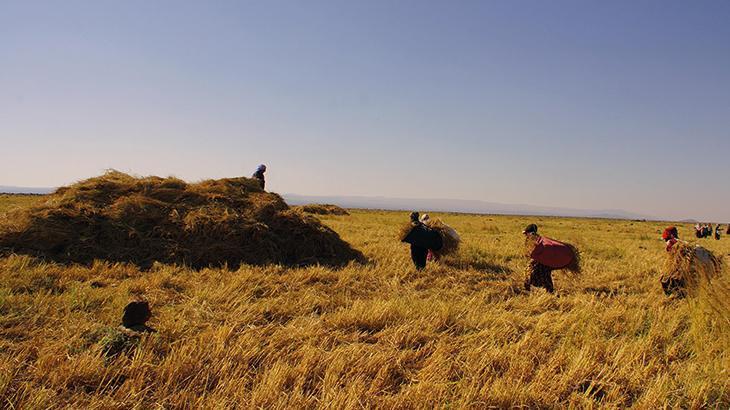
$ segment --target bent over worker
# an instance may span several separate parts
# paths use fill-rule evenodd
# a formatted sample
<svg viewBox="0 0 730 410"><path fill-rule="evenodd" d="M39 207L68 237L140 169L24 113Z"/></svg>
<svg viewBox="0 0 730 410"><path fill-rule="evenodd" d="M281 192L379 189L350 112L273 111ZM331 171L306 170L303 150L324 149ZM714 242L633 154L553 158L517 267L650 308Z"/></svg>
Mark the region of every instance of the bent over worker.
<svg viewBox="0 0 730 410"><path fill-rule="evenodd" d="M552 270L565 269L576 273L580 273L579 255L574 246L545 237L539 235L537 225L529 224L523 232L525 236L527 254L530 260L525 281L525 289L530 290L531 286L541 287L552 293L554 289L552 274Z"/></svg>
<svg viewBox="0 0 730 410"><path fill-rule="evenodd" d="M696 292L701 285L712 286L712 280L722 272L723 266L722 258L716 257L709 249L680 240L677 228L669 225L662 233L662 240L666 243L667 261L664 269L660 277L660 282L665 295L670 296L685 297Z"/></svg>

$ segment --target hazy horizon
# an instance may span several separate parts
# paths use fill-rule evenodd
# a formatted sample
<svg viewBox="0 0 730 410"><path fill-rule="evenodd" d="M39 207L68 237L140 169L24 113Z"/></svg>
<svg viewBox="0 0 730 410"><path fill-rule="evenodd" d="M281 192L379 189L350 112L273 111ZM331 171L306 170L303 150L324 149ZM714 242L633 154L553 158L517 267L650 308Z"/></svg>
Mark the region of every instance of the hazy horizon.
<svg viewBox="0 0 730 410"><path fill-rule="evenodd" d="M664 218L730 221L730 192L724 187L730 164L723 156L730 144L730 1L519 2L306 2L109 2L73 1L60 3L8 1L0 3L0 125L0 185L36 187L59 186L97 175L110 168L141 175L174 175L190 181L251 174L259 162L268 164L268 190L314 196L379 196L395 198L446 198L576 209L617 209Z"/></svg>
<svg viewBox="0 0 730 410"><path fill-rule="evenodd" d="M543 206L539 204L522 204L495 202L471 199L455 198L413 198L372 196L309 195L305 194L285 192L276 192L282 196L289 205L301 205L314 203L325 204L333 204L351 209L364 209L433 212L449 212L473 214L570 217L587 218L602 218L630 220L635 219L643 219L657 221L675 221L679 222L698 221L691 215L671 218L664 216L637 213L626 209L598 209L592 208L582 209L576 208ZM42 195L51 193L58 187L29 187L7 186L0 185L0 193ZM715 223L725 223L722 221L711 221Z"/></svg>

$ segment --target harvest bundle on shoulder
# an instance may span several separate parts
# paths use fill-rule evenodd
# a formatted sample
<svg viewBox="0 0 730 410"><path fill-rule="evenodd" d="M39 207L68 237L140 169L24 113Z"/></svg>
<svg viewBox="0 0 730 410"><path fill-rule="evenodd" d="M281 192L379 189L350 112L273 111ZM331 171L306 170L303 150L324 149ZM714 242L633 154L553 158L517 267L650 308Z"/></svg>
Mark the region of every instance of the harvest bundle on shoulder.
<svg viewBox="0 0 730 410"><path fill-rule="evenodd" d="M431 218L426 214L421 217L418 212L412 212L410 216L410 222L402 227L399 237L401 241L410 244L411 252L411 258L415 266L419 270L425 268L427 261L430 260L436 261L440 258L457 252L461 240L457 232L438 218Z"/></svg>
<svg viewBox="0 0 730 410"><path fill-rule="evenodd" d="M529 259L525 282L525 289L529 291L532 286L543 288L549 292L554 292L554 287L552 273L555 270L565 270L569 272L577 274L581 272L580 263L580 255L577 249L573 245L558 241L538 234L538 228L536 224L530 224L524 230L526 254Z"/></svg>

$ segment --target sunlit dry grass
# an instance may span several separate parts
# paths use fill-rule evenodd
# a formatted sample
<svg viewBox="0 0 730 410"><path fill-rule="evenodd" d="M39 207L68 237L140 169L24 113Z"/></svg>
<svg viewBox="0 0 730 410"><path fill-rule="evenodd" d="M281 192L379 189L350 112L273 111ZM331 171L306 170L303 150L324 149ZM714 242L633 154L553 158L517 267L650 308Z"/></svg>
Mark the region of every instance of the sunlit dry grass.
<svg viewBox="0 0 730 410"><path fill-rule="evenodd" d="M74 407L79 408L239 408L360 407L413 408L556 407L569 406L727 408L730 404L730 358L728 318L713 313L702 300L666 299L657 280L665 255L659 236L660 223L619 221L436 214L461 233L463 247L458 258L444 260L420 272L413 270L407 246L394 239L408 213L353 211L351 216L322 216L322 220L372 261L366 265L353 264L341 270L322 268L243 267L234 271L222 269L193 270L160 264L147 273L130 266L98 263L90 267L67 267L15 255L0 261L0 406L20 408ZM581 249L584 274L579 280L556 274L556 294L523 290L522 228L529 222L538 223L543 234L573 243ZM115 358L103 355L105 338L114 332L125 304L138 294L148 298L155 314L150 324L159 330ZM720 256L730 253L730 239L717 240L700 240ZM689 227L680 227L680 234L688 238Z"/></svg>
<svg viewBox="0 0 730 410"><path fill-rule="evenodd" d="M28 206L36 203L44 198L44 196L36 195L28 195L6 194L0 193L0 214L20 208Z"/></svg>

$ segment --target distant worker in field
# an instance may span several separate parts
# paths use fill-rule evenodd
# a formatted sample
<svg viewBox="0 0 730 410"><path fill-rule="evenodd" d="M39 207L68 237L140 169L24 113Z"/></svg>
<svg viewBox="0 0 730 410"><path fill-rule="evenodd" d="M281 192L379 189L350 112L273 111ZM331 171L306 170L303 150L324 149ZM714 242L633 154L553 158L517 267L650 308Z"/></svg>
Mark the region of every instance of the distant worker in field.
<svg viewBox="0 0 730 410"><path fill-rule="evenodd" d="M530 290L531 286L541 287L545 289L549 292L554 292L554 286L552 276L552 271L563 269L573 273L580 273L580 255L576 248L572 245L561 242L538 235L538 228L536 224L529 224L523 232L525 239L526 253L530 260L525 281L525 289Z"/></svg>
<svg viewBox="0 0 730 410"><path fill-rule="evenodd" d="M726 232L727 235L730 235L730 224L729 222Z"/></svg>
<svg viewBox="0 0 730 410"><path fill-rule="evenodd" d="M410 213L410 223L401 231L401 241L410 244L411 258L417 270L425 269L429 250L438 250L444 245L441 236L435 231L430 229L420 220L418 211Z"/></svg>
<svg viewBox="0 0 730 410"><path fill-rule="evenodd" d="M418 270L425 268L427 260L437 260L441 257L456 252L460 242L460 238L454 229L445 224L437 218L429 218L426 214L423 218L419 218L419 212L412 212L410 216L410 222L400 231L400 240L411 245L411 257L414 264Z"/></svg>
<svg viewBox="0 0 730 410"><path fill-rule="evenodd" d="M722 261L715 256L712 252L698 245L692 245L679 239L677 228L673 226L669 226L663 231L662 238L665 242L668 257L665 269L660 278L660 282L664 292L667 296L674 295L681 297L687 296L691 292L696 291L703 282L708 283L722 271Z"/></svg>
<svg viewBox="0 0 730 410"><path fill-rule="evenodd" d="M265 189L265 179L264 175L266 171L266 165L262 164L257 167L257 168L255 172L252 177L258 180L262 189Z"/></svg>
<svg viewBox="0 0 730 410"><path fill-rule="evenodd" d="M721 226L722 225L718 224L715 229L715 231L714 236L716 240L720 240L721 238Z"/></svg>
<svg viewBox="0 0 730 410"><path fill-rule="evenodd" d="M703 238L706 238L711 236L712 234L712 229L711 225L707 224L706 223L703 227Z"/></svg>

